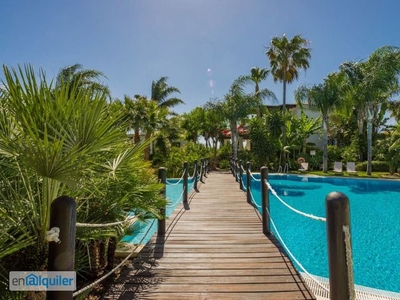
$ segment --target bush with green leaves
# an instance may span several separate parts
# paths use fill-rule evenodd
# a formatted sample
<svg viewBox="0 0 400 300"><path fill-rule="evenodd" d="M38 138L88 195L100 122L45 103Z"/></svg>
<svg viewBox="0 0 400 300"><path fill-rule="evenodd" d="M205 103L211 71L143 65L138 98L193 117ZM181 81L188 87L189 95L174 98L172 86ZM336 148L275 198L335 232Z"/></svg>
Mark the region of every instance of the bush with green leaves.
<svg viewBox="0 0 400 300"><path fill-rule="evenodd" d="M224 159L220 161L219 164L219 168L225 170L230 168L230 164L228 160Z"/></svg>
<svg viewBox="0 0 400 300"><path fill-rule="evenodd" d="M333 162L337 161L341 161L342 159L342 148L341 150L338 146L332 145L328 145L328 154L329 164L333 164Z"/></svg>
<svg viewBox="0 0 400 300"><path fill-rule="evenodd" d="M15 70L4 67L4 80L0 95L1 104L0 111L0 175L3 187L0 192L0 299L7 299L10 295L3 294L7 285L8 271L13 270L42 270L46 268L48 247L46 232L49 228L50 206L53 200L62 195L69 195L77 201L77 222L104 223L124 220L131 211L143 212L145 216L159 216L159 210L166 202L158 195L161 187L157 182L157 178L151 173L149 165L143 162L143 153L146 143L134 147L127 140L126 129L128 125L119 110L112 109L104 92L86 87L78 80L73 82L69 79L58 81L56 85L47 82L42 71L38 77L31 66ZM88 254L100 249L95 244L104 244L111 245L109 255L124 231L124 226L92 230L79 228L77 232L77 258L76 270L80 275L85 270L92 268L95 263Z"/></svg>
<svg viewBox="0 0 400 300"><path fill-rule="evenodd" d="M188 162L189 166L189 175L193 174L194 168L194 162L196 159L199 164L202 158L209 158L211 154L211 150L204 145L191 142L189 142L183 147L172 147L172 148L166 161L165 162L165 166L167 170L167 177L172 178L180 178L183 174L183 166L184 162Z"/></svg>
<svg viewBox="0 0 400 300"><path fill-rule="evenodd" d="M218 150L217 154L218 160L224 160L222 159L230 160L232 156L232 145L229 143L224 143Z"/></svg>
<svg viewBox="0 0 400 300"><path fill-rule="evenodd" d="M389 172L389 165L387 162L383 161L372 161L372 170L376 172ZM359 171L366 171L367 169L367 162L365 161L366 162L357 163L356 166L356 170Z"/></svg>

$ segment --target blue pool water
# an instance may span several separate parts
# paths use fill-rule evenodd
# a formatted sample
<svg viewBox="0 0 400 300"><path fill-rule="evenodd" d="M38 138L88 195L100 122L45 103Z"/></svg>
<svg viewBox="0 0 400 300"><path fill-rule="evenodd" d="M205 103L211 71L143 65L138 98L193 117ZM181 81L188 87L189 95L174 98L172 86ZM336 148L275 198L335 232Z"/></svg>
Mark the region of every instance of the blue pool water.
<svg viewBox="0 0 400 300"><path fill-rule="evenodd" d="M400 182L385 180L313 177L290 175L269 175L270 184L284 201L293 207L304 212L318 216L325 217L325 196L332 191L339 191L345 193L350 201L350 212L355 283L359 285L396 292L400 292ZM287 208L274 196L270 194L270 206L271 216L279 232L289 249L310 274L328 277L326 223L313 220L297 214ZM260 182L252 182L252 192L256 202L260 205Z"/></svg>
<svg viewBox="0 0 400 300"><path fill-rule="evenodd" d="M157 219L150 219L142 222L136 222L132 227L132 234L123 237L122 241L131 244L146 244L155 233L157 230ZM174 210L182 201L183 182L176 184L179 181L176 179L168 179L166 187L166 198L168 202L166 209L166 216L169 217ZM188 194L193 189L194 183L193 179L188 181Z"/></svg>

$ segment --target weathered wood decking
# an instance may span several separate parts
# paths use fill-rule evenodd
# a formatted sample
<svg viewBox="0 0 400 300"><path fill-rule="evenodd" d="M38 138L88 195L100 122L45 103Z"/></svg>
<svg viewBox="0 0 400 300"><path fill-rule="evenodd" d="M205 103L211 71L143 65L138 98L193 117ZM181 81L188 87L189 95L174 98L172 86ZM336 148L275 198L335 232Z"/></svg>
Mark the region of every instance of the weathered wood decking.
<svg viewBox="0 0 400 300"><path fill-rule="evenodd" d="M241 191L231 174L211 173L204 184L200 188L200 192L191 197L188 207L179 206L167 221L167 233L165 238L154 238L135 260L122 271L122 275L105 297L105 299L227 299L315 299L303 282L275 238L263 236L260 218L253 207L247 203L245 194Z"/></svg>

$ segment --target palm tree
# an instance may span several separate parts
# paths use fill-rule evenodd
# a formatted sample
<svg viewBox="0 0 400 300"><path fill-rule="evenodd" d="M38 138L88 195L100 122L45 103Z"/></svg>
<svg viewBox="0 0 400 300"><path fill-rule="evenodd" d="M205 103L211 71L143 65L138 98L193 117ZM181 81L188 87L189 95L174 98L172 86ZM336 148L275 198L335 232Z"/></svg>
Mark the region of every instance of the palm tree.
<svg viewBox="0 0 400 300"><path fill-rule="evenodd" d="M159 107L171 108L179 104L185 104L183 103L185 102L180 99L175 97L169 98L171 94L176 93L180 93L179 89L175 87L171 86L169 86L166 82L169 78L164 76L157 80L152 82L151 91L151 100L156 101Z"/></svg>
<svg viewBox="0 0 400 300"><path fill-rule="evenodd" d="M400 50L395 47L385 46L376 50L366 61L355 63L346 63L341 66L341 69L347 77L350 89L355 97L355 103L359 113L358 122L359 120L360 135L362 132L362 122L367 121L367 141L368 145L367 154L367 174L371 176L372 168L372 141L373 123L381 115L379 111L383 104L386 106L388 101L392 95L398 92L400 68Z"/></svg>
<svg viewBox="0 0 400 300"><path fill-rule="evenodd" d="M328 169L328 155L327 151L328 135L328 126L329 115L335 107L339 106L341 101L340 84L339 86L340 79L340 75L336 73L331 74L325 79L323 84L320 84L309 87L305 85L300 86L295 92L295 99L297 104L301 107L305 103L315 107L320 111L322 117L323 139L323 172L326 173Z"/></svg>
<svg viewBox="0 0 400 300"><path fill-rule="evenodd" d="M56 86L61 86L62 83L68 83L72 93L72 90L88 89L92 91L96 91L104 93L110 98L111 94L109 88L103 84L99 82L100 77L106 78L106 76L100 71L92 69L83 69L83 67L80 63L62 68L58 73L56 79Z"/></svg>
<svg viewBox="0 0 400 300"><path fill-rule="evenodd" d="M247 117L254 107L261 105L259 99L252 94L247 94L245 91L245 87L248 82L248 76L240 76L233 82L227 95L225 95L225 99L221 104L223 114L229 122L229 124L231 131L231 137L233 154L233 158L237 159L238 143L239 138L237 126L239 121L243 118Z"/></svg>
<svg viewBox="0 0 400 300"><path fill-rule="evenodd" d="M16 70L4 67L4 88L1 93L2 102L0 122L2 129L0 133L0 159L3 163L1 174L3 188L0 194L1 206L8 211L8 219L17 220L5 235L12 241L14 232L16 236L29 234L31 243L23 247L26 257L17 262L21 266L27 267L27 260L37 260L36 264L28 266L38 270L44 266L47 241L44 238L49 227L51 202L68 188L79 186L83 178L96 167L88 163L89 157L110 148L121 135L116 122L118 118L114 119L108 117L105 95L100 93L91 93L85 89L76 91L74 99L70 98L70 85L64 82L53 88L44 78L43 70L39 79L30 65ZM6 257L4 265L9 265L13 261ZM0 224L5 216L0 213ZM13 204L8 200L12 198Z"/></svg>
<svg viewBox="0 0 400 300"><path fill-rule="evenodd" d="M270 72L271 71L265 68L260 69L259 67L254 67L251 69L251 73L249 76L249 80L255 84L255 93L254 91L255 96L259 99L260 105L258 108L258 114L261 118L263 114L263 110L265 110L265 108L262 104L262 99L267 98L269 98L273 100L277 100L275 94L271 91L267 89L264 89L260 91L259 85L261 81L266 80Z"/></svg>
<svg viewBox="0 0 400 300"><path fill-rule="evenodd" d="M266 52L270 62L271 70L275 82L279 81L283 83L283 111L285 116L286 110L286 85L292 82L299 77L298 69L302 69L306 70L309 66L309 60L311 57L310 53L311 49L307 47L309 42L300 35L296 35L289 41L285 35L281 37L273 37L270 43L270 46ZM283 138L283 146L286 146L286 126L284 125L282 130Z"/></svg>

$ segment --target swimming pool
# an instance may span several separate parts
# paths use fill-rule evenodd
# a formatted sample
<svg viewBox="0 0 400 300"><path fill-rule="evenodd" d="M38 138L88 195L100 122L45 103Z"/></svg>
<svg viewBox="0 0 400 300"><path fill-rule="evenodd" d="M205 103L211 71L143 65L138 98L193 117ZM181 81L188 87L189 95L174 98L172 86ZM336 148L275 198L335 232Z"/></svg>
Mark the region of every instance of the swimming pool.
<svg viewBox="0 0 400 300"><path fill-rule="evenodd" d="M131 244L146 244L157 231L157 219L149 219L149 220L134 223L132 227L132 234L126 235L122 238L122 242L125 242ZM166 198L168 202L166 209L166 216L169 217L174 210L182 201L183 182L176 179L167 179L169 184L166 184ZM189 178L188 183L188 193L189 195L194 186L194 180Z"/></svg>
<svg viewBox="0 0 400 300"><path fill-rule="evenodd" d="M289 175L269 175L269 181L272 187L283 200L293 207L304 212L318 216L325 217L325 196L332 191L339 191L345 193L350 201L350 212L352 236L354 271L355 284L389 291L400 292L400 181L345 178L316 177ZM327 250L326 224L299 215L286 208L276 197L270 194L270 205L271 217L275 223L280 234L290 250L309 273L324 277L329 277ZM261 202L260 182L252 181L252 192L257 204Z"/></svg>

